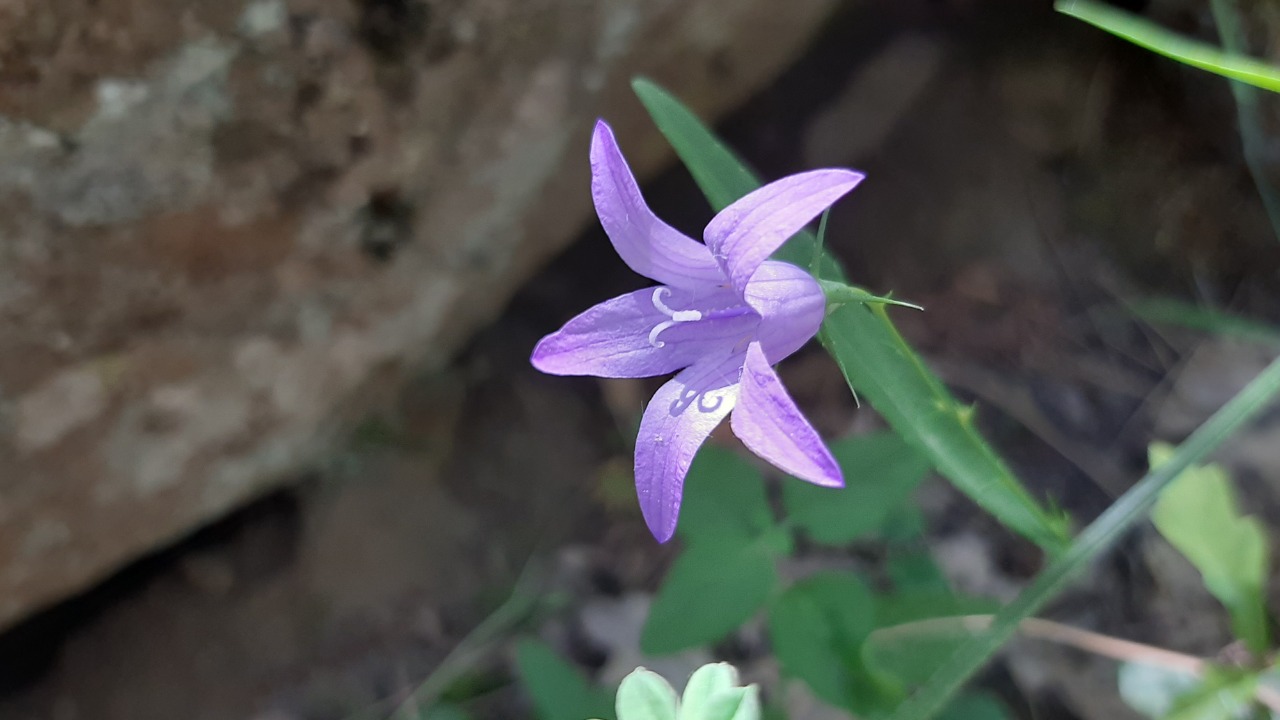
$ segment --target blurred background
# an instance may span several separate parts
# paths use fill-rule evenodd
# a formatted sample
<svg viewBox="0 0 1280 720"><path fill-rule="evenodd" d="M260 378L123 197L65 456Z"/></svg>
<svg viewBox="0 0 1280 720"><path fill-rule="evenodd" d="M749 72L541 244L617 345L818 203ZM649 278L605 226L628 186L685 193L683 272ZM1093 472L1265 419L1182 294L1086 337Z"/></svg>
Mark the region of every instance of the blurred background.
<svg viewBox="0 0 1280 720"><path fill-rule="evenodd" d="M543 377L527 364L533 343L588 305L648 283L618 261L591 214L587 152L592 122L609 119L657 214L695 238L712 213L628 88L633 75L653 77L705 118L767 179L822 165L856 167L869 179L834 210L827 238L858 284L926 306L894 317L1034 491L1088 522L1142 473L1149 440L1179 441L1268 362L1274 348L1236 335L1188 329L1206 309L1272 325L1280 321L1280 246L1244 157L1230 86L1120 42L1031 0L226 0L6 0L0 4L0 717L27 720L320 720L386 717L511 591L517 577L534 578L543 603L462 661L453 655L448 690L476 717L533 717L510 671L505 637L538 633L600 682L614 682L641 661L680 675L713 657L736 661L752 680L778 675L758 634L747 630L714 649L656 661L639 657L639 624L675 549L653 543L639 516L629 471L633 426L655 382ZM1098 565L1050 610L1062 622L1197 654L1215 655L1230 639L1226 620L1191 568L1143 530ZM1041 567L1043 557L934 477L919 492L930 551L958 588L1004 600ZM981 677L1021 718L1132 718L1115 694L1115 664L1036 643L1016 643ZM882 427L873 409L857 408L834 364L815 345L781 366L788 388L828 438ZM1224 452L1249 510L1280 517L1280 418L1273 413ZM1202 0L1131 0L1122 4L1183 33L1217 42L1211 14ZM1269 100L1248 115L1261 178L1280 177L1280 116ZM1239 4L1253 55L1280 59L1280 13L1264 1ZM843 717L800 697L788 700L792 718ZM850 563L876 551L856 546L840 557L799 558L796 564Z"/></svg>

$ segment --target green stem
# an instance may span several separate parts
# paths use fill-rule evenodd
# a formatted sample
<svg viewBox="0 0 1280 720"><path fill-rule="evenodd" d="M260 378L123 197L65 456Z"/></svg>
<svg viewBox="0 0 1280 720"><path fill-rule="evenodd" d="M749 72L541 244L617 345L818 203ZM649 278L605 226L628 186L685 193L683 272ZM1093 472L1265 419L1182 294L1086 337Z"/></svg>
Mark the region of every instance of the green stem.
<svg viewBox="0 0 1280 720"><path fill-rule="evenodd" d="M1255 417L1280 390L1280 360L1278 358L1180 445L1168 462L1151 471L1084 530L1066 552L1037 577L1015 600L996 615L989 630L969 641L953 654L919 691L898 708L891 720L927 720L943 709L950 698L1016 631L1024 620L1031 617L1056 595L1097 556L1112 546L1121 535L1147 516L1162 490L1183 471L1209 454L1246 422Z"/></svg>

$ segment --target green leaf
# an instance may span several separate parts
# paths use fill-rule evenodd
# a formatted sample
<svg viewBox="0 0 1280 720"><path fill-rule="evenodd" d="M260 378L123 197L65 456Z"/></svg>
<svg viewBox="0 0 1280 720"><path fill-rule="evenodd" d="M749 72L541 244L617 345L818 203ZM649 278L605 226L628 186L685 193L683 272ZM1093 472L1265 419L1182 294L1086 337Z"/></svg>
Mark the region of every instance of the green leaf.
<svg viewBox="0 0 1280 720"><path fill-rule="evenodd" d="M610 694L592 684L572 665L563 660L557 653L544 643L536 640L527 639L519 643L516 654L516 662L519 675L532 700L538 717L542 720L555 720L593 718L612 718Z"/></svg>
<svg viewBox="0 0 1280 720"><path fill-rule="evenodd" d="M678 720L676 715L678 704L676 694L668 682L659 675L644 668L638 668L623 679L617 692L616 707L618 720Z"/></svg>
<svg viewBox="0 0 1280 720"><path fill-rule="evenodd" d="M1163 28L1141 17L1094 0L1058 0L1054 7L1060 12L1077 18L1146 49L1187 65L1274 92L1280 92L1280 68L1260 60L1245 56L1226 53L1216 46L1186 38Z"/></svg>
<svg viewBox="0 0 1280 720"><path fill-rule="evenodd" d="M1176 699L1172 710L1163 720L1231 720L1248 717L1248 710L1258 685L1258 674L1254 672L1210 668L1201 684Z"/></svg>
<svg viewBox="0 0 1280 720"><path fill-rule="evenodd" d="M765 604L777 583L774 558L764 538L746 543L733 539L708 539L682 553L672 566L651 608L641 635L641 648L646 654L661 655L720 640L750 618Z"/></svg>
<svg viewBox="0 0 1280 720"><path fill-rule="evenodd" d="M933 558L926 550L893 553L886 559L886 571L893 584L895 591L901 593L934 593L947 595L951 593L949 582Z"/></svg>
<svg viewBox="0 0 1280 720"><path fill-rule="evenodd" d="M774 652L786 674L801 679L823 700L856 713L887 706L895 697L895 689L867 671L862 662L860 648L875 626L875 602L866 585L851 573L825 572L797 583L787 590L770 609L768 625Z"/></svg>
<svg viewBox="0 0 1280 720"><path fill-rule="evenodd" d="M456 705L442 703L433 706L425 711L421 716L423 720L470 720L470 715Z"/></svg>
<svg viewBox="0 0 1280 720"><path fill-rule="evenodd" d="M865 396L901 435L927 455L935 467L968 496L1011 528L1053 553L1061 551L1069 537L1067 518L1042 510L971 425L970 410L961 407L898 334L881 304L844 306L828 317L821 338L837 361L854 391ZM634 80L631 86L717 211L760 186L759 180L681 103L652 82L641 78ZM774 257L808 268L817 246L812 235L806 232L794 236ZM843 280L843 273L830 254L822 253L820 280Z"/></svg>
<svg viewBox="0 0 1280 720"><path fill-rule="evenodd" d="M708 540L729 538L743 542L755 538L774 525L773 516L766 498L763 476L753 465L736 452L706 444L696 455L686 479L678 532L691 547Z"/></svg>
<svg viewBox="0 0 1280 720"><path fill-rule="evenodd" d="M1245 517L1239 513L1233 487L1225 471L1218 465L1193 466L1178 475L1162 493L1152 513L1152 520L1161 534L1199 570L1208 589L1231 612L1233 632L1255 653L1260 655L1268 649L1268 637L1265 591L1269 561L1268 543L1264 528L1255 517ZM1155 444L1150 447L1150 464L1154 469L1165 463L1174 451L1169 445Z"/></svg>
<svg viewBox="0 0 1280 720"><path fill-rule="evenodd" d="M783 497L789 519L817 542L834 545L842 545L881 529L892 512L906 503L912 492L929 470L929 461L893 432L882 432L845 439L832 444L831 449L847 480L846 487L839 489L824 488L798 481L783 483Z"/></svg>
<svg viewBox="0 0 1280 720"><path fill-rule="evenodd" d="M1010 714L1004 703L989 692L967 692L957 696L951 703L939 716L939 720L1009 720Z"/></svg>

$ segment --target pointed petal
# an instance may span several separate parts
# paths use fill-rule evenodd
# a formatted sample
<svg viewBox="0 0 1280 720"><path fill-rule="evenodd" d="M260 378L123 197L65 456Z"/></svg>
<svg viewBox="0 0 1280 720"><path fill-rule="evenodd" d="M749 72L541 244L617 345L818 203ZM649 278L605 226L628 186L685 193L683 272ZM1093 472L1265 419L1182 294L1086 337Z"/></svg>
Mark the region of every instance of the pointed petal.
<svg viewBox="0 0 1280 720"><path fill-rule="evenodd" d="M803 416L786 391L777 375L766 359L759 343L752 343L747 352L740 386L738 402L731 418L731 425L734 432L752 452L779 468L799 478L822 486L843 487L843 477L839 467L816 431Z"/></svg>
<svg viewBox="0 0 1280 720"><path fill-rule="evenodd" d="M711 251L737 289L742 292L755 270L788 239L865 178L862 173L841 169L826 169L806 172L786 177L757 189L727 207L714 217L705 229L704 238Z"/></svg>
<svg viewBox="0 0 1280 720"><path fill-rule="evenodd" d="M825 317L826 299L822 289L809 273L789 263L769 260L762 263L746 287L745 300L762 318L756 336L770 365L779 362L792 354L817 334Z"/></svg>
<svg viewBox="0 0 1280 720"><path fill-rule="evenodd" d="M705 304L712 306L737 301L736 293L722 288L699 294L658 287L639 290L616 297L592 307L572 319L561 329L543 338L534 349L530 361L540 371L556 375L581 375L618 378L647 377L669 374L690 366L703 356L724 356L741 338L753 335L761 319L753 314L719 320L674 324L661 330L652 343L650 339L653 330L670 318L653 303L654 293L661 290L669 308L682 308Z"/></svg>
<svg viewBox="0 0 1280 720"><path fill-rule="evenodd" d="M737 377L743 356L739 355L716 360L706 359L685 370L661 387L647 406L641 422L636 444L635 474L639 503L648 527L660 543L671 539L676 527L684 481L691 462L698 449L714 429L733 408L738 394Z"/></svg>
<svg viewBox="0 0 1280 720"><path fill-rule="evenodd" d="M637 273L669 286L691 288L701 285L724 283L725 277L706 246L682 234L655 216L648 207L608 125L602 120L597 122L591 145L592 189L596 210L602 225L619 255L628 266Z"/></svg>

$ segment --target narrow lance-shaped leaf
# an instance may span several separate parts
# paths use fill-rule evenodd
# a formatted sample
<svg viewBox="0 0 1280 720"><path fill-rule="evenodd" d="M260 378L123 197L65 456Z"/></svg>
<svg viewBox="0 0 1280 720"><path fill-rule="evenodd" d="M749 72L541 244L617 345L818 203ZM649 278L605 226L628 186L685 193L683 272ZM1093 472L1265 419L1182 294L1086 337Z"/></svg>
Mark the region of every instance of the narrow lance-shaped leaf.
<svg viewBox="0 0 1280 720"><path fill-rule="evenodd" d="M1104 3L1091 0L1058 0L1054 7L1060 12L1077 18L1146 49L1187 65L1274 92L1280 92L1280 68L1254 58L1225 52L1214 45L1193 40L1165 29L1141 17Z"/></svg>
<svg viewBox="0 0 1280 720"><path fill-rule="evenodd" d="M828 317L821 337L840 365L853 390L867 398L902 436L929 456L931 463L960 490L1017 532L1055 554L1065 546L1069 536L1067 519L1042 509L971 425L967 409L959 405L895 330L881 306L847 305ZM759 180L679 101L648 80L636 79L632 87L717 211L760 186ZM817 244L807 231L794 236L774 257L808 268ZM819 264L821 280L843 280L843 274L833 257L822 252Z"/></svg>

